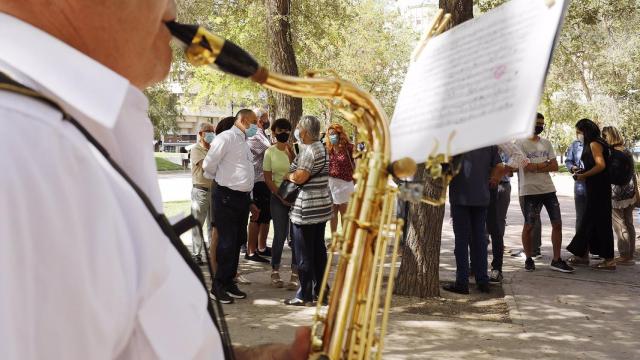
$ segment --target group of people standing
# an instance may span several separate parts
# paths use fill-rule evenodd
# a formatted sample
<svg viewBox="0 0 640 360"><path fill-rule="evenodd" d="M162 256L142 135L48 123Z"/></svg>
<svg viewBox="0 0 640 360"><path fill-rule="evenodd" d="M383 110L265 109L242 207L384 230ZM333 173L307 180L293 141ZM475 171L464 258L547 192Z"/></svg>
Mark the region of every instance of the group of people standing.
<svg viewBox="0 0 640 360"><path fill-rule="evenodd" d="M552 227L551 239L553 252L549 269L566 273L574 273L574 266L589 265L590 254L603 260L591 267L596 270L616 270L616 265L634 265L635 235L633 212L638 198L633 156L624 146L624 139L615 127L607 126L601 132L597 124L586 118L576 124L577 139L567 151L566 166L575 179L576 233L566 250L574 254L565 261L561 258L562 236L562 216L555 186L549 173L560 170L552 143L541 137L545 125L544 116L538 112L533 137L468 152L456 157L460 172L452 181L449 188L452 221L455 238L456 281L445 285L444 290L464 294L469 294L469 278L473 273L478 291L489 292L489 282L502 282L502 272L506 219L511 197L511 177L517 172L519 183L519 200L524 220L522 235L523 250L513 255L525 255L525 271L536 271L535 259L541 259L541 226L540 215L542 207L546 208ZM618 239L619 258L614 258L613 237L614 229ZM491 242L492 248L491 270L488 274L487 246Z"/></svg>
<svg viewBox="0 0 640 360"><path fill-rule="evenodd" d="M280 118L271 123L267 109L258 108L254 110L242 109L235 116L221 120L215 129L212 124L201 124L197 144L191 151L193 187L192 192L192 213L202 224L206 223L211 245L210 257L215 272L211 297L227 304L246 297L246 293L238 289L238 284L250 284L248 280L237 273L241 248L245 248L245 260L271 264L271 285L297 291L295 296L284 302L289 305L303 306L317 302L327 260L327 251L325 243L325 225L330 221L332 232L337 229L339 214L344 216L349 198L354 189L353 176L355 165L352 153L354 148L342 126L333 123L323 135L320 122L315 116L303 116L294 128L288 119ZM280 275L283 249L288 239L292 251L291 278L286 284ZM195 261L203 264L203 240L199 230L194 230L192 250ZM284 199L279 189L284 181L295 183L300 190L294 199ZM266 245L271 222L273 222L273 240L270 248ZM296 142L289 141L293 134Z"/></svg>

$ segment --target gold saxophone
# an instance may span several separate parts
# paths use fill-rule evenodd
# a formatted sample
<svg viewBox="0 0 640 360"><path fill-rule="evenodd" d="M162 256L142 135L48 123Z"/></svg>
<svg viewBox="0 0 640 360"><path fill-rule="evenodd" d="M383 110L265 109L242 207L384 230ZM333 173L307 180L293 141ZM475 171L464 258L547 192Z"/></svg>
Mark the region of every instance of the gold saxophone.
<svg viewBox="0 0 640 360"><path fill-rule="evenodd" d="M314 73L309 73L307 78L287 76L270 72L261 66L246 52L236 45L197 26L169 22L168 26L174 37L185 44L187 60L195 66L214 65L222 71L250 79L268 89L295 97L325 99L357 128L366 145L366 150L353 173L358 184L347 209L342 234L334 233L319 299L324 299L334 254L339 256L328 306L324 308L319 300L312 327L310 359L360 359L381 358L391 299L395 267L390 265L386 289L383 293L385 266L389 259L388 247L392 247L390 263L395 265L403 221L394 215L397 188L390 186L391 175L401 180L413 176L416 170L416 162L407 158L390 164L390 137L387 117L376 99L350 82L337 78L316 78Z"/></svg>

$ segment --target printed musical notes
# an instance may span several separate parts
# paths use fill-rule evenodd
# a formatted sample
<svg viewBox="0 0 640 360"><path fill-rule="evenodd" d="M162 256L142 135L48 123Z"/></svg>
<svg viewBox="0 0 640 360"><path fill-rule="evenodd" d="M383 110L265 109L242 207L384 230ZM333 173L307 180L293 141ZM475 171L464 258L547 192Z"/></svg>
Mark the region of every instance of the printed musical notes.
<svg viewBox="0 0 640 360"><path fill-rule="evenodd" d="M451 145L451 155L529 135L532 131L536 112L555 41L568 1L559 0L550 8L544 0L513 0L499 8L456 27L430 40L408 71L391 123L392 145L392 160L408 156L422 163L437 141L444 153L449 134L455 131L456 135Z"/></svg>

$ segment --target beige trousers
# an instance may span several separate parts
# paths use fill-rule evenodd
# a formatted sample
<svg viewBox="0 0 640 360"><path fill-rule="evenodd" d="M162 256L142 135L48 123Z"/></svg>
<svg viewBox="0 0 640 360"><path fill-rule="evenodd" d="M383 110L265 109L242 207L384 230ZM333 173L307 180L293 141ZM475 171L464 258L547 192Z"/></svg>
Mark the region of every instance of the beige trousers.
<svg viewBox="0 0 640 360"><path fill-rule="evenodd" d="M620 209L614 208L612 212L613 228L617 238L618 251L622 257L634 257L636 235L633 217L634 204L626 208Z"/></svg>

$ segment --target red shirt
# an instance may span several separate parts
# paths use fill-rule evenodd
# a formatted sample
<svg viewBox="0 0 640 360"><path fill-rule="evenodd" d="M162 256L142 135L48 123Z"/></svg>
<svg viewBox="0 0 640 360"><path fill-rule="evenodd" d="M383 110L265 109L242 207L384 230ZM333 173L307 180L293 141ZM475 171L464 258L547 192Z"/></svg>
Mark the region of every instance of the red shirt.
<svg viewBox="0 0 640 360"><path fill-rule="evenodd" d="M332 151L329 152L329 176L347 181L353 181L353 173L354 169L352 160L353 144L347 144L346 147L341 150L338 146L334 146Z"/></svg>

